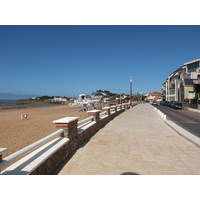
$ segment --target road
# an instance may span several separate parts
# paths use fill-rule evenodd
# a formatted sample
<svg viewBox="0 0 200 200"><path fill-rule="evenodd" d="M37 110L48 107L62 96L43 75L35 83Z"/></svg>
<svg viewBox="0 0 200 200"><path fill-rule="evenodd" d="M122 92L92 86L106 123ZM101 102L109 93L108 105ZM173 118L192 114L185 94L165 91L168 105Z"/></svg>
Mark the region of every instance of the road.
<svg viewBox="0 0 200 200"><path fill-rule="evenodd" d="M167 119L172 121L186 130L195 135L198 137L200 137L200 113L195 112L182 109L180 110L174 109L161 105L153 105L156 107L165 114L166 114L167 118Z"/></svg>

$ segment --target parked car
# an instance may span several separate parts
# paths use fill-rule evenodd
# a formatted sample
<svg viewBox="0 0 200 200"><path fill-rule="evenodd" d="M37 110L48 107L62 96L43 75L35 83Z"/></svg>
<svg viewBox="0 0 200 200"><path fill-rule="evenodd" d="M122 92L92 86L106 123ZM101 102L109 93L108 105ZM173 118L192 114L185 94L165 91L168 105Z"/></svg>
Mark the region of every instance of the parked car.
<svg viewBox="0 0 200 200"><path fill-rule="evenodd" d="M172 106L172 108L177 109L182 109L182 103L181 102L177 102L175 100Z"/></svg>
<svg viewBox="0 0 200 200"><path fill-rule="evenodd" d="M165 102L167 101L162 100L164 101L160 101L160 105L165 105Z"/></svg>
<svg viewBox="0 0 200 200"><path fill-rule="evenodd" d="M170 101L168 105L169 107L173 108L174 105L176 101Z"/></svg>
<svg viewBox="0 0 200 200"><path fill-rule="evenodd" d="M157 101L153 101L152 104L153 105L157 105L158 104Z"/></svg>
<svg viewBox="0 0 200 200"><path fill-rule="evenodd" d="M167 101L165 102L165 106L169 106L169 103L171 102Z"/></svg>

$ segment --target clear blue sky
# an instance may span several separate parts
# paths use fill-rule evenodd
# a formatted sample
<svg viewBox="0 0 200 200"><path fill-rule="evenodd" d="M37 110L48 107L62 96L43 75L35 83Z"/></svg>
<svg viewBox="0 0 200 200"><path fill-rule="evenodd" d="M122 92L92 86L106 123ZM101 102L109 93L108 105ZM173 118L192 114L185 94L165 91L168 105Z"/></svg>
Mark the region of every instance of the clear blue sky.
<svg viewBox="0 0 200 200"><path fill-rule="evenodd" d="M143 94L155 91L161 92L161 86L169 74L187 62L200 58L200 26L147 26L143 25L101 26L81 26L75 25L53 26L6 26L2 25L0 28L0 99L7 98L18 98L47 95L52 96L56 95L63 96L77 97L80 93L89 94L99 89L108 90L114 93L129 93L129 77L133 77L133 94L139 90Z"/></svg>

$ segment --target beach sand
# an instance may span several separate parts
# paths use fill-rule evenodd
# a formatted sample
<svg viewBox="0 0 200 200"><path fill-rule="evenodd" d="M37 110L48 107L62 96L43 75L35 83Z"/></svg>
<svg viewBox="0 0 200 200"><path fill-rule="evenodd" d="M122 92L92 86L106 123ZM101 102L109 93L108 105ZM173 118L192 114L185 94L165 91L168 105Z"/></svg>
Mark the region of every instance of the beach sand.
<svg viewBox="0 0 200 200"><path fill-rule="evenodd" d="M79 117L79 121L88 117L88 112L78 112L83 106L71 106L63 105L61 106L48 107L36 108L17 109L7 110L0 110L0 148L8 148L8 152L3 154L3 158L35 142L56 131L56 128L53 121L64 117ZM21 120L21 115L27 114L28 118L24 120Z"/></svg>

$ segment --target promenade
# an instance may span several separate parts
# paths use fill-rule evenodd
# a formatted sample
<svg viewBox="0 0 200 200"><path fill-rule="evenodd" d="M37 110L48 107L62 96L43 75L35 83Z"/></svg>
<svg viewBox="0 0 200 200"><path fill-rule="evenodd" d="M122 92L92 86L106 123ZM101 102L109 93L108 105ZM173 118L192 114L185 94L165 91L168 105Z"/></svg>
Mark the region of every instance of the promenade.
<svg viewBox="0 0 200 200"><path fill-rule="evenodd" d="M69 161L65 164L59 173L59 175L115 175L128 174L151 175L200 175L200 148L180 135L165 123L161 117L155 112L149 104L139 104L116 117L103 128L96 133L86 144L79 148Z"/></svg>

